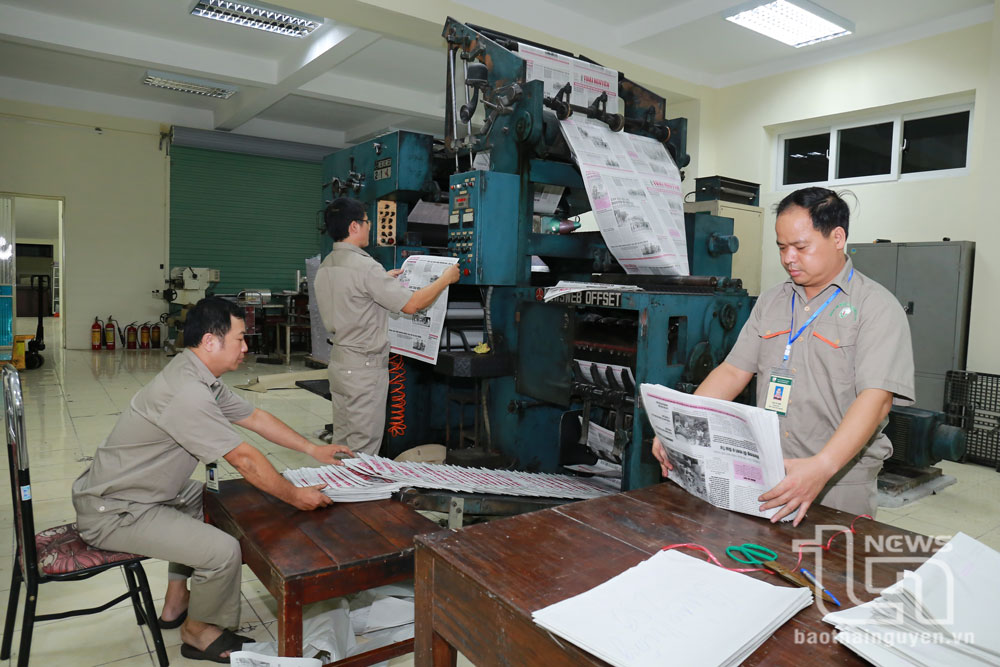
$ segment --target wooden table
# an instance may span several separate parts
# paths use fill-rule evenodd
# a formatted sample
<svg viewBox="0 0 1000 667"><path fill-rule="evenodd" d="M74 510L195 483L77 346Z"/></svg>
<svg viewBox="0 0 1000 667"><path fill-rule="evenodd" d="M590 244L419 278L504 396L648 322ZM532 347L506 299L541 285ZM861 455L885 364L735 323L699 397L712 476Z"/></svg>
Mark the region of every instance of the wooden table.
<svg viewBox="0 0 1000 667"><path fill-rule="evenodd" d="M278 602L278 654L284 656L302 656L302 609L303 605L413 578L414 536L439 530L438 526L398 501L387 500L358 503L337 503L332 507L310 512L301 511L257 489L242 479L220 482L220 493L205 492L205 519L240 540L243 560ZM411 639L342 660L337 665L367 665L411 652L413 643Z"/></svg>
<svg viewBox="0 0 1000 667"><path fill-rule="evenodd" d="M791 567L797 562L792 540L815 541L816 529L820 524L849 526L854 516L815 505L798 528L715 508L670 483L472 526L457 532L441 532L416 538L416 666L454 665L457 649L478 667L494 665L602 665L607 664L566 641L556 639L531 621L531 612L588 590L642 561L667 544L697 543L707 547L724 563L726 546L748 542L764 545L778 552L780 561ZM914 569L933 552L878 553L878 537L913 533L860 518L853 539L853 557L848 559L847 536L837 536L830 551L822 552L822 581L847 607L877 597L878 589L864 590L866 564L870 567L872 587L889 586L903 569ZM868 664L831 639L835 628L820 621L824 613L816 603L785 624L746 661L746 665ZM818 555L807 548L801 565L816 572ZM750 573L775 585L786 585L773 574ZM850 559L855 571L851 582L845 575ZM887 560L866 562L866 556L889 556ZM836 531L832 527L823 533L824 542ZM664 646L665 665L669 662L669 646ZM698 551L682 550L688 554L704 558Z"/></svg>

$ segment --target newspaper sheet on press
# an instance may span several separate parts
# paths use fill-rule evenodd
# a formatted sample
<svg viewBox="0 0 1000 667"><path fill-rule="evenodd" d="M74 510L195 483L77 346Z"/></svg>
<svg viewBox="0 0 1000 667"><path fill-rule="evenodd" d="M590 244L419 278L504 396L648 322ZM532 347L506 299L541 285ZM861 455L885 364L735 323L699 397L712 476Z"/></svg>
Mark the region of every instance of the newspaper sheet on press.
<svg viewBox="0 0 1000 667"><path fill-rule="evenodd" d="M429 307L412 315L401 313L389 315L388 334L391 352L410 357L433 364L437 363L440 342L443 326L447 311L449 289L447 287ZM402 284L413 291L419 290L435 281L447 267L456 263L459 259L452 257L418 255L409 257L404 261L399 279Z"/></svg>
<svg viewBox="0 0 1000 667"><path fill-rule="evenodd" d="M780 507L761 512L759 496L777 485L785 476L777 414L763 409L712 398L695 396L653 384L641 384L643 403L651 424L673 466L668 478L692 494L718 507L771 519ZM794 512L782 520L792 520Z"/></svg>
<svg viewBox="0 0 1000 667"><path fill-rule="evenodd" d="M560 127L583 178L597 225L608 248L628 274L689 275L680 172L663 144L654 139L623 132L612 132L606 124L579 114L562 121Z"/></svg>

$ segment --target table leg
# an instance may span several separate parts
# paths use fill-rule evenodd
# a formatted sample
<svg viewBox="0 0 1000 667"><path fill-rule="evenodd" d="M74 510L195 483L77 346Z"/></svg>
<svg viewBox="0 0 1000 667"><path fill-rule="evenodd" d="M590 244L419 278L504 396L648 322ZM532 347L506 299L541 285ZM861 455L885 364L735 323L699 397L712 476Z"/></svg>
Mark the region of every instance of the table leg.
<svg viewBox="0 0 1000 667"><path fill-rule="evenodd" d="M435 557L425 548L418 543L415 553L415 603L414 664L418 667L454 667L457 663L457 650L433 630L433 615L434 575Z"/></svg>
<svg viewBox="0 0 1000 667"><path fill-rule="evenodd" d="M303 648L302 603L302 595L298 587L287 589L278 599L278 655L288 657L301 657Z"/></svg>
<svg viewBox="0 0 1000 667"><path fill-rule="evenodd" d="M287 324L284 326L285 330L285 355L284 360L286 366L290 364L290 345L291 325Z"/></svg>

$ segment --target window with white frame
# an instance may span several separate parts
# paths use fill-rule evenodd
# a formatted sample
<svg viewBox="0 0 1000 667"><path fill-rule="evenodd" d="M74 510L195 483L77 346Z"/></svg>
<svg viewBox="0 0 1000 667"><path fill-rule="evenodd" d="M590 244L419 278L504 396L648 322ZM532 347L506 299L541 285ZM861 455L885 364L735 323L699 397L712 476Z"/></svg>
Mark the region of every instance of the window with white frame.
<svg viewBox="0 0 1000 667"><path fill-rule="evenodd" d="M826 184L837 185L903 179L915 175L952 173L968 167L972 110L972 104L964 106L879 117L780 135L778 139L778 188L785 189L806 184Z"/></svg>

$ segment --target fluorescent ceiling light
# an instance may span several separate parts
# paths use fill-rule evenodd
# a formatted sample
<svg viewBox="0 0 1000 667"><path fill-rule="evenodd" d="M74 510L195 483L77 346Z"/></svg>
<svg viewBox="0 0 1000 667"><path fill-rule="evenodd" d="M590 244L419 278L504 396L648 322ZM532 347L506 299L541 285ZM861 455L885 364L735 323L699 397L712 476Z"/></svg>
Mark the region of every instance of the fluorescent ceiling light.
<svg viewBox="0 0 1000 667"><path fill-rule="evenodd" d="M724 15L727 20L776 40L797 48L851 34L855 28L853 23L807 0L776 0L769 2L757 1L738 5Z"/></svg>
<svg viewBox="0 0 1000 667"><path fill-rule="evenodd" d="M293 37L304 37L320 26L321 21L304 15L289 14L282 10L259 4L255 5L225 0L198 0L190 12L193 15Z"/></svg>
<svg viewBox="0 0 1000 667"><path fill-rule="evenodd" d="M163 72L148 70L143 81L145 85L176 91L223 99L228 99L238 92L238 88L215 82Z"/></svg>

